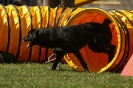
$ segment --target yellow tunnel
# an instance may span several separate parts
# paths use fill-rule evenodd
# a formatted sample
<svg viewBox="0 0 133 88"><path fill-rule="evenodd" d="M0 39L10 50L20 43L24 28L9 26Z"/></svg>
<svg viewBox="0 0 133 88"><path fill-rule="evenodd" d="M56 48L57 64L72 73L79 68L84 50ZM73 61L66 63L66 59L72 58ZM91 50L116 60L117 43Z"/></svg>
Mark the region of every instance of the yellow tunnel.
<svg viewBox="0 0 133 88"><path fill-rule="evenodd" d="M117 47L115 51L115 54L110 63L108 63L108 56L104 53L96 53L91 51L87 46L83 47L80 51L82 56L87 64L91 72L96 72L98 73L106 71L117 72L121 71L127 61L130 57L133 52L132 47L133 49L133 22L132 24L133 16L133 11L119 10L109 10L107 11L102 9L96 8L68 8L62 9L61 7L51 8L47 6L34 6L30 7L24 6L19 6L19 7L12 5L4 6L0 5L0 14L1 12L0 19L0 23L1 27L0 32L0 44L0 51L11 53L16 57L16 61L19 62L44 62L48 59L46 59L46 55L50 56L53 52L52 50L46 49L38 46L34 46L31 48L27 48L27 43L22 41L22 38L27 34L29 30L42 27L42 28L62 26L73 25L86 22L97 22L102 23L106 20L109 20L113 23L109 23L112 34L112 39L111 43ZM83 71L83 69L81 65L77 59L73 54L69 53L64 56L65 61L74 69L78 71Z"/></svg>
<svg viewBox="0 0 133 88"><path fill-rule="evenodd" d="M115 10L111 10L107 11L102 9L96 8L87 8L83 10L76 14L68 21L67 25L71 25L80 23L89 22L97 22L101 23L107 19L111 21L112 23L109 24L111 29L112 35L112 45L114 45L117 47L115 51L115 54L111 62L109 64L108 61L108 56L104 53L97 53L93 52L86 46L80 50L81 53L91 72L97 72L99 73L105 71L120 72L124 66L127 61L130 57L133 52L132 47L133 49L133 40L132 42L133 36L133 29L132 18L133 16L132 11L120 10L119 11ZM65 57L65 58L67 62L72 68L77 70L79 71L83 71L83 69L81 65L74 55L72 54L67 54Z"/></svg>

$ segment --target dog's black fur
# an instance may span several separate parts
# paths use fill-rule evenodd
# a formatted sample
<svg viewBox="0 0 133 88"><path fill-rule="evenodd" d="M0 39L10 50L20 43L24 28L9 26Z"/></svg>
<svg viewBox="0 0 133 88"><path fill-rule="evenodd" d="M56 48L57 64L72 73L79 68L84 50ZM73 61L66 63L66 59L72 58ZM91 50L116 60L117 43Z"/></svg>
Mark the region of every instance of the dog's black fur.
<svg viewBox="0 0 133 88"><path fill-rule="evenodd" d="M28 32L28 33L29 34L22 39L26 42L30 42L31 43L27 46L30 47L31 47L34 45L38 45L42 47L48 48L52 48L54 51L56 55L56 59L51 69L54 70L55 70L58 64L66 52L67 53L73 53L78 59L82 65L85 71L88 71L87 65L83 59L79 51L82 48L86 45L88 44L88 46L93 52L102 53L106 53L109 55L109 59L112 59L114 54L115 46L111 45L112 33L111 35L110 29L108 25L104 25L99 23L84 23L82 24L70 26L59 27L53 28L43 28L33 29Z"/></svg>

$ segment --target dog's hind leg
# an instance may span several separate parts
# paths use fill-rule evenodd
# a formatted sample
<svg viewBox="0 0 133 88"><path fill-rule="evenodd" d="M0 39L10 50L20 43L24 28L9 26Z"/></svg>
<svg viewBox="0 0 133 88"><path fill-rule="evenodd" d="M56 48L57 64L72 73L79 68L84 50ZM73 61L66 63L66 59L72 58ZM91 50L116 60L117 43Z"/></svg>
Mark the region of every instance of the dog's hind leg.
<svg viewBox="0 0 133 88"><path fill-rule="evenodd" d="M88 71L89 73L89 70L86 63L85 62L82 57L79 51L75 51L73 52L76 57L77 57L84 69L84 71Z"/></svg>
<svg viewBox="0 0 133 88"><path fill-rule="evenodd" d="M55 70L58 64L61 60L65 54L65 52L63 51L54 51L55 55L56 53L56 58L52 67L51 70Z"/></svg>

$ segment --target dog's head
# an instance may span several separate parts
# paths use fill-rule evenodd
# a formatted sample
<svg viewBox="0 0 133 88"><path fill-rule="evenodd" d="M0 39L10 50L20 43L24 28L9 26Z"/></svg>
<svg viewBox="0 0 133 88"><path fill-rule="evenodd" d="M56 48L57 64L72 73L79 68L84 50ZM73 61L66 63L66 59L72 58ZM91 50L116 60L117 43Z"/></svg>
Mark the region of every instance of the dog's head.
<svg viewBox="0 0 133 88"><path fill-rule="evenodd" d="M39 35L39 31L34 29L30 30L28 33L28 35L27 35L23 38L24 42L31 42L26 46L29 47L33 47L31 46L36 45Z"/></svg>

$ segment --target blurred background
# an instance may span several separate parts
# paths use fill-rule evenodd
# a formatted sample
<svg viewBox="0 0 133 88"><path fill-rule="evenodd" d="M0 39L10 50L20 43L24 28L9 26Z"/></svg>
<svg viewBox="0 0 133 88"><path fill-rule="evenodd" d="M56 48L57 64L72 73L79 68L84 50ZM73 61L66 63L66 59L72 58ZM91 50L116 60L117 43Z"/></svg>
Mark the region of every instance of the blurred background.
<svg viewBox="0 0 133 88"><path fill-rule="evenodd" d="M118 9L132 10L133 8L133 0L75 0L75 7L80 7L85 8L92 7L96 7L104 9L116 9L120 10ZM43 5L43 0L0 0L0 3L4 5L12 4L19 5L24 5L25 4L30 6L39 5Z"/></svg>
<svg viewBox="0 0 133 88"><path fill-rule="evenodd" d="M132 10L133 8L133 0L96 0L91 3L86 4L79 7L86 7L84 8L89 7L96 7L104 9L116 9L120 10L118 9Z"/></svg>

